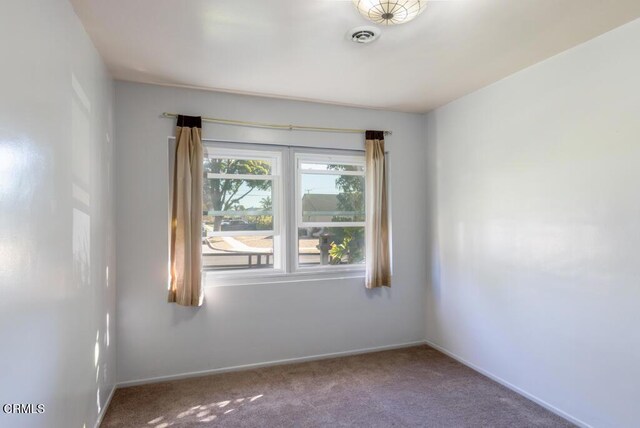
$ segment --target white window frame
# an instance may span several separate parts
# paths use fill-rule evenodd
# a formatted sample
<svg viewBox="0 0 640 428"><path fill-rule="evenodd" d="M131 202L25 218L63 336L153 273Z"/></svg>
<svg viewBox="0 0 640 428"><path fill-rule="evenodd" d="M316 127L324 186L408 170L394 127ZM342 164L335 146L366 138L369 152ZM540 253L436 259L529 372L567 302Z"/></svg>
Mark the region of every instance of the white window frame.
<svg viewBox="0 0 640 428"><path fill-rule="evenodd" d="M251 276L276 275L285 274L287 269L286 240L287 227L284 213L285 193L283 186L283 164L286 153L281 150L266 150L258 146L254 146L235 144L207 140L202 142L205 147L205 157L212 158L257 160L268 161L271 165L271 175L231 174L208 173L208 179L223 178L230 178L256 180L272 180L272 210L273 226L272 230L241 231L227 231L211 232L213 236L273 236L273 268L238 270L216 270L203 268L203 273L207 278L211 276L217 279L247 277ZM215 156L207 156L207 149L215 150Z"/></svg>
<svg viewBox="0 0 640 428"><path fill-rule="evenodd" d="M344 227L360 227L365 228L365 221L359 222L308 222L303 220L302 203L303 190L301 185L302 175L306 173L313 174L340 175L365 176L365 161L364 154L359 156L343 154L336 154L335 151L318 149L311 150L293 150L295 183L292 201L295 207L295 217L292 222L294 227L291 235L294 239L293 246L291 266L293 272L301 273L338 272L364 272L365 268L364 264L303 266L299 266L299 243L298 232L299 228ZM305 173L301 168L301 163L307 163L349 165L361 166L363 171L309 170Z"/></svg>
<svg viewBox="0 0 640 428"><path fill-rule="evenodd" d="M217 140L202 140L206 150L210 148L216 150L216 157L243 159L269 160L277 158L276 165L272 164L271 175L255 175L233 174L234 178L251 179L274 178L272 190L274 229L274 268L226 270L203 270L203 285L210 286L251 285L255 284L325 280L337 280L364 277L365 264L337 265L299 266L298 227L322 227L317 224L327 224L324 227L364 227L364 222L300 222L302 205L297 202L297 195L300 188L297 159L322 163L357 165L363 166L363 171L326 171L321 173L336 175L365 175L365 160L363 151L294 147L283 145L269 145ZM224 231L215 234L226 236L237 236L264 235L264 231ZM279 252L279 260L276 266L276 256ZM217 174L208 174L216 178Z"/></svg>

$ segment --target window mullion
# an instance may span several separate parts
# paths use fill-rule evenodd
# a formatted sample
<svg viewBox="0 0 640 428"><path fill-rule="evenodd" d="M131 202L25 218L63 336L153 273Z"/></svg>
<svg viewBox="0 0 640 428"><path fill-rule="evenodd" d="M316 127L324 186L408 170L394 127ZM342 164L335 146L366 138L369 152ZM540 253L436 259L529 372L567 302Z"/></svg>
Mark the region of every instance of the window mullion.
<svg viewBox="0 0 640 428"><path fill-rule="evenodd" d="M297 202L296 202L298 187L297 180L297 161L293 148L287 149L287 169L282 173L288 175L286 180L287 186L286 192L287 196L287 214L293 213L293 215L287 215L285 220L288 228L288 236L286 248L287 256L287 273L292 273L298 270L297 262L298 258L297 225L298 220L297 209Z"/></svg>

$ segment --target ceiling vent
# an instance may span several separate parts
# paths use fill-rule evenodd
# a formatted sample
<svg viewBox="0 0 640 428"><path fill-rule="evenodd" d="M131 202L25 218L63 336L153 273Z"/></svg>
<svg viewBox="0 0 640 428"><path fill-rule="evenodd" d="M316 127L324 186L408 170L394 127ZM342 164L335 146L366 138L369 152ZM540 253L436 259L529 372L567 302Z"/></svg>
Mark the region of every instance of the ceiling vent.
<svg viewBox="0 0 640 428"><path fill-rule="evenodd" d="M349 32L351 40L357 43L363 44L370 43L376 40L380 35L380 30L374 27L368 26L362 26L354 28Z"/></svg>

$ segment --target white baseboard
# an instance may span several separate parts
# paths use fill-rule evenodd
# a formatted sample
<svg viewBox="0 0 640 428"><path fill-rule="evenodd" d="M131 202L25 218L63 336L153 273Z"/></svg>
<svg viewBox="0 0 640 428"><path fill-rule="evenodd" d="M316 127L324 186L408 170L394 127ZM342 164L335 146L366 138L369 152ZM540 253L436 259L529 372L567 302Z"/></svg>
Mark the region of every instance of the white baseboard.
<svg viewBox="0 0 640 428"><path fill-rule="evenodd" d="M487 377L534 402L559 416L580 427L585 428L592 428L590 425L571 415L559 409L547 402L534 395L529 393L501 378L471 363L463 358L444 348L426 339L424 343L461 363L479 373Z"/></svg>
<svg viewBox="0 0 640 428"><path fill-rule="evenodd" d="M422 345L426 345L426 341L415 341L399 344L391 345L338 352L286 359L269 361L265 362L234 366L201 371L183 373L179 374L119 382L116 387L121 388L139 385L203 376L215 374L253 369L257 368L312 361L331 358L362 354L403 348Z"/></svg>
<svg viewBox="0 0 640 428"><path fill-rule="evenodd" d="M98 417L94 426L94 428L99 428L100 425L109 407L111 401L117 388L117 385L113 385L109 395L103 407L98 415Z"/></svg>
<svg viewBox="0 0 640 428"><path fill-rule="evenodd" d="M210 375L215 374L288 364L305 362L354 355L390 350L423 345L427 345L439 351L481 374L540 405L550 411L582 428L592 428L590 425L550 404L536 396L527 392L503 379L473 364L452 352L428 340L423 340L399 344L353 350L294 358L278 360L200 371L128 381L119 382L113 387L105 405L98 418L95 427L98 428L108 408L116 389L139 385Z"/></svg>

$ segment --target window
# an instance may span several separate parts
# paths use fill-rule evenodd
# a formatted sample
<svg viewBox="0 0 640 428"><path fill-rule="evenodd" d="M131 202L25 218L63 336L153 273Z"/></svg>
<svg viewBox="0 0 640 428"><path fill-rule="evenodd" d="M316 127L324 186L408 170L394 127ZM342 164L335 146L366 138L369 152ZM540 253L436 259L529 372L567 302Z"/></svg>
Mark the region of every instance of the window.
<svg viewBox="0 0 640 428"><path fill-rule="evenodd" d="M296 154L296 199L297 263L298 268L313 267L335 267L345 265L362 264L364 260L364 223L365 219L364 190L365 183L364 170L364 160L362 156L356 157L315 154Z"/></svg>
<svg viewBox="0 0 640 428"><path fill-rule="evenodd" d="M281 164L281 155L277 152L266 152L217 148L205 145L203 193L203 222L202 226L203 240L203 269L208 270L266 269L282 269L281 216L280 212L281 186L280 174Z"/></svg>
<svg viewBox="0 0 640 428"><path fill-rule="evenodd" d="M359 152L335 151L256 146L242 144L205 142L203 200L202 249L204 269L217 275L234 276L325 272L363 269L365 252L364 234L365 222L365 167L364 154Z"/></svg>

